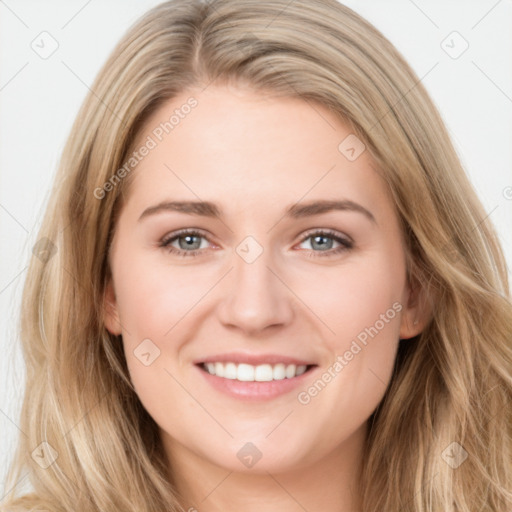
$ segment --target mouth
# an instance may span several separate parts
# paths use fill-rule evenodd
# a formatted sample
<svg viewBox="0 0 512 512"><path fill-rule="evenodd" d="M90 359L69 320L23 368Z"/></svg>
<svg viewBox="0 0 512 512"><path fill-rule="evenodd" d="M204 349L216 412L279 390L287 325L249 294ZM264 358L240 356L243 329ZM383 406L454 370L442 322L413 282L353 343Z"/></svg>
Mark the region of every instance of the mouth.
<svg viewBox="0 0 512 512"><path fill-rule="evenodd" d="M307 381L319 366L315 364L310 364L278 363L272 364L266 363L255 365L244 363L210 361L194 364L198 371L203 377L207 385L217 393L233 399L252 402L265 402L279 397L288 395L301 386L306 386Z"/></svg>
<svg viewBox="0 0 512 512"><path fill-rule="evenodd" d="M286 363L250 365L246 363L224 362L203 362L196 364L202 371L210 375L225 379L236 380L242 382L266 382L287 380L296 378L309 372L318 365L314 364L284 364Z"/></svg>

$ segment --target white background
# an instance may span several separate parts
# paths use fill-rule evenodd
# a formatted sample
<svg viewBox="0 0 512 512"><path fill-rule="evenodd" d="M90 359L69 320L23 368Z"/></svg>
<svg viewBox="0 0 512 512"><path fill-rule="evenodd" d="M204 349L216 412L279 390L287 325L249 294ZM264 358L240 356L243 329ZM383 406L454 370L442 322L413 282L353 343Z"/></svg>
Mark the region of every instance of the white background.
<svg viewBox="0 0 512 512"><path fill-rule="evenodd" d="M73 120L93 80L112 48L128 27L143 13L160 1L83 0L61 1L0 0L0 331L0 482L4 482L4 474L16 437L21 435L16 423L23 390L21 385L23 369L19 355L17 329L20 296L31 249L37 238L37 230L58 160ZM512 261L512 194L512 132L512 0L394 0L390 1L353 0L345 2L375 25L395 44L412 66L435 101L444 119L464 165L490 217L497 227L510 265ZM57 51L43 60L30 46L44 30L58 42ZM449 56L440 45L444 39L455 53L466 43L452 31L457 31L470 47L456 59ZM4 493L0 484L0 500Z"/></svg>

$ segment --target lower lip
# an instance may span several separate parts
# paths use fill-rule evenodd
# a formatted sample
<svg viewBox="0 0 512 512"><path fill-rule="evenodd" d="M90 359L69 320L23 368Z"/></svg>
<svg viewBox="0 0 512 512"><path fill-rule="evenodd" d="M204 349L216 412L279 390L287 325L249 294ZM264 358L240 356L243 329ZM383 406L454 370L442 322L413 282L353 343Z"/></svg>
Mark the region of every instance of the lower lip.
<svg viewBox="0 0 512 512"><path fill-rule="evenodd" d="M279 380L267 381L262 382L252 381L247 382L234 379L229 379L210 374L199 366L195 366L209 384L210 384L217 390L231 397L246 400L267 400L272 399L289 392L303 384L310 376L318 366L314 366L304 373L296 377Z"/></svg>

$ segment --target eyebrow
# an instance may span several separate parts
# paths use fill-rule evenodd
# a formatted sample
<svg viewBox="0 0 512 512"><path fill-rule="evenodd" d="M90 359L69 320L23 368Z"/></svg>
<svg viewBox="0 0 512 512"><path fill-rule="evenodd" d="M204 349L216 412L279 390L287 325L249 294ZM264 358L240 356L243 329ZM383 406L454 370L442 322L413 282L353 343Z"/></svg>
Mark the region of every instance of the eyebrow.
<svg viewBox="0 0 512 512"><path fill-rule="evenodd" d="M360 213L367 217L371 222L376 223L374 215L367 209L361 205L350 200L318 200L300 204L297 203L290 206L286 209L284 217L297 219L327 213L333 211L350 211ZM222 218L221 210L215 203L204 201L163 201L144 210L138 220L140 221L149 216L165 212L178 212L193 215L217 218Z"/></svg>

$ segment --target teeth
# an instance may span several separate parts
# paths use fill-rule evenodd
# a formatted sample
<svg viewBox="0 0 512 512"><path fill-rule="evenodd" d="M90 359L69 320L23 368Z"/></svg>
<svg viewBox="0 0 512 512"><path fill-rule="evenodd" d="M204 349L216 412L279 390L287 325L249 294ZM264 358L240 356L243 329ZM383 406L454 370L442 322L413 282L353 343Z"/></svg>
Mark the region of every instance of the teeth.
<svg viewBox="0 0 512 512"><path fill-rule="evenodd" d="M237 377L237 366L233 363L228 363L224 366L223 373L225 378L232 379L236 379ZM219 370L222 372L222 369Z"/></svg>
<svg viewBox="0 0 512 512"><path fill-rule="evenodd" d="M231 362L225 363L217 362L215 363L205 363L203 366L210 374L229 379L235 379L241 381L256 381L260 382L276 380L282 380L286 378L291 378L304 374L307 368L306 364L297 366L293 364L287 365L280 363L275 365L265 364L255 366L247 364L236 364Z"/></svg>

